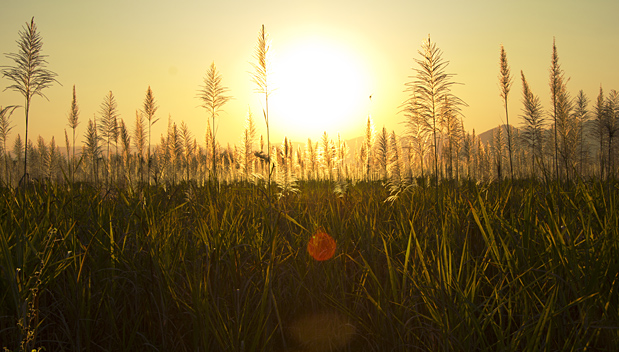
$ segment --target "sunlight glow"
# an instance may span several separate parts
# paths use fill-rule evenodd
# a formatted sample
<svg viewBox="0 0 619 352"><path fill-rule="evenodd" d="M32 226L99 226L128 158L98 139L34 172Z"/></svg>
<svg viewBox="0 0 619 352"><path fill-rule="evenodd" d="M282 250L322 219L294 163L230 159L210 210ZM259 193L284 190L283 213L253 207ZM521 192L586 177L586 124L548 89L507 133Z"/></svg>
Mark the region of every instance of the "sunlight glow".
<svg viewBox="0 0 619 352"><path fill-rule="evenodd" d="M288 46L274 56L273 84L275 88L271 99L273 116L284 130L300 136L317 138L325 131L331 134L338 132L345 133L348 127L367 113L368 98L371 93L369 70L363 66L361 57L346 47L320 38L308 38Z"/></svg>

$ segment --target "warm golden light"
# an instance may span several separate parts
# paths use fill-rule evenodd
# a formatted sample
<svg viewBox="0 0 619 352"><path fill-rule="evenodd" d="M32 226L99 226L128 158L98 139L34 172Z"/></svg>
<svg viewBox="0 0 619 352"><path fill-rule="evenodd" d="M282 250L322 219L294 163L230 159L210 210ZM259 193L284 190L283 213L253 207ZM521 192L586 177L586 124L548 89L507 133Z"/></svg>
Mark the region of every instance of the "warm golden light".
<svg viewBox="0 0 619 352"><path fill-rule="evenodd" d="M343 45L319 38L308 38L296 42L278 51L274 57L273 85L275 89L272 98L272 115L277 121L278 125L292 135L300 135L306 137L319 137L325 130L329 133L346 132L347 127L359 120L360 116L367 114L368 98L371 93L369 70L363 66L362 58Z"/></svg>

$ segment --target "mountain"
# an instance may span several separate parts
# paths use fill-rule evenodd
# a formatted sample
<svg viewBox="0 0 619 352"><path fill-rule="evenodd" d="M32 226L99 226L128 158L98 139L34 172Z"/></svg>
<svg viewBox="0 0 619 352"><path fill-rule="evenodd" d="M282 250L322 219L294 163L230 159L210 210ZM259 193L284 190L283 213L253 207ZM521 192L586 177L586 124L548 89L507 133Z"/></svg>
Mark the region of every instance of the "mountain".
<svg viewBox="0 0 619 352"><path fill-rule="evenodd" d="M493 137L497 130L501 127L504 138L505 136L505 141L507 141L507 125L504 124L489 130L485 131L478 135L484 145L488 143L493 144ZM517 127L511 126L512 138L512 144L515 143L514 140L514 135L520 131Z"/></svg>
<svg viewBox="0 0 619 352"><path fill-rule="evenodd" d="M589 147L591 152L593 152L592 147L594 149L597 144L595 136L593 132L595 125L595 121L591 120L585 121L584 128L585 132L584 137L585 142ZM498 128L503 128L503 136L507 139L507 125L502 125L489 130L488 130L478 135L481 140L484 144L488 143L493 144L493 136ZM524 132L517 127L511 126L512 130L512 139L518 133ZM544 132L551 131L548 127ZM517 141L512 140L512 143L519 143Z"/></svg>

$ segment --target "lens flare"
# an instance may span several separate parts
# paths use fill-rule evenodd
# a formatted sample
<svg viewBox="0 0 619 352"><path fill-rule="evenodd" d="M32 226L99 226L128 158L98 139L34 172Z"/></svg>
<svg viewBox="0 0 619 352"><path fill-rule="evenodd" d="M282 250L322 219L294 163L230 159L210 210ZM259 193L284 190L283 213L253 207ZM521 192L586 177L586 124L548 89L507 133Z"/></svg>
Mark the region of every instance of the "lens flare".
<svg viewBox="0 0 619 352"><path fill-rule="evenodd" d="M349 319L342 315L334 312L323 312L303 316L292 322L288 328L290 335L303 350L308 352L331 351L335 351L342 350L345 346L349 344L356 334L356 329Z"/></svg>
<svg viewBox="0 0 619 352"><path fill-rule="evenodd" d="M336 243L334 239L329 235L322 230L318 230L316 234L311 237L308 246L308 252L315 260L320 261L324 261L330 259L334 256L336 248Z"/></svg>

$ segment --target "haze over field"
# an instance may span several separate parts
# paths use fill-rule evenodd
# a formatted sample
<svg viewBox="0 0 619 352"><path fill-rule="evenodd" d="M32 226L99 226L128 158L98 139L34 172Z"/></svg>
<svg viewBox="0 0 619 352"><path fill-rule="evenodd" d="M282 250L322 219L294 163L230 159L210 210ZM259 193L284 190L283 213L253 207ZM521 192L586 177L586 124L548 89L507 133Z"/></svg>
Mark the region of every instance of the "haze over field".
<svg viewBox="0 0 619 352"><path fill-rule="evenodd" d="M309 137L316 141L324 130L334 137L339 131L346 140L362 135L367 115L371 114L377 127L402 132L400 106L407 96L403 91L415 64L421 42L430 34L450 63L447 72L456 74L454 92L469 105L463 108L466 130L484 131L503 123L504 115L497 80L500 44L504 44L513 74L524 71L534 92L539 95L546 109L549 105L548 71L554 36L572 96L582 88L591 101L596 98L600 84L607 90L618 87L619 77L616 60L619 55L617 15L619 6L617 1L473 2L444 1L429 3L414 1L371 2L367 1L311 2L271 1L267 2L229 1L219 3L191 1L172 3L161 1L58 2L36 1L6 1L0 16L0 54L17 52L18 33L33 15L44 42L43 53L48 55L48 68L56 72L61 83L43 91L50 101L36 97L32 104L29 138L56 136L57 142L63 139L74 84L81 112L80 137L110 89L116 98L121 116L132 129L136 110L141 108L146 90L150 85L159 105L158 116L163 120L154 126L153 137L165 132L168 115L176 122L185 121L200 142L204 143L207 116L196 95L210 64L214 61L234 99L227 104L219 119L217 138L221 144L238 142L249 106L263 135L261 96L255 93L249 74L258 30L264 24L271 40L274 91L271 102L271 139L278 142L286 135L295 141L303 142ZM516 78L509 104L511 124L519 125L521 86ZM23 109L13 113L11 141L19 134L24 137ZM23 104L21 96L9 90L0 92L0 106ZM12 65L11 61L1 54L0 65ZM8 80L0 77L0 89L9 86Z"/></svg>

